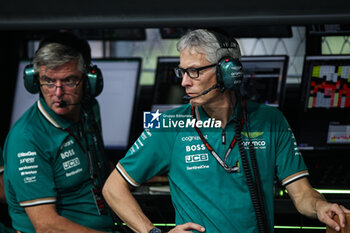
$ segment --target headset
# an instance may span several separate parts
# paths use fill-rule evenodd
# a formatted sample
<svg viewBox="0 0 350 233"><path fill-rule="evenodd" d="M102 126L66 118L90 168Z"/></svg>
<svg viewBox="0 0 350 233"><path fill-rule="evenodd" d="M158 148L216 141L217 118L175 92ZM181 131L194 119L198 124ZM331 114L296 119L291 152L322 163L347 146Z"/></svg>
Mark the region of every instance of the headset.
<svg viewBox="0 0 350 233"><path fill-rule="evenodd" d="M70 48L73 52L77 52L82 55L87 72L83 77L85 78L84 87L84 94L91 97L95 97L99 95L102 91L103 87L103 78L101 70L95 65L91 66L91 50L89 45L87 41L80 39L73 34L68 32L58 32L50 35L44 39L40 42L39 47L36 53L42 48L47 45L52 43L56 43L61 44ZM40 92L39 75L34 70L33 64L28 64L25 68L23 73L24 85L27 91L33 94Z"/></svg>
<svg viewBox="0 0 350 233"><path fill-rule="evenodd" d="M216 71L216 74L219 87L221 91L228 90L232 91L239 92L243 79L243 68L241 63L239 59L228 56L224 56L219 59ZM240 49L238 43L234 38L230 39L223 34L215 31L209 30L209 32L213 34L216 38L220 46L219 50L222 49L232 49L239 53Z"/></svg>

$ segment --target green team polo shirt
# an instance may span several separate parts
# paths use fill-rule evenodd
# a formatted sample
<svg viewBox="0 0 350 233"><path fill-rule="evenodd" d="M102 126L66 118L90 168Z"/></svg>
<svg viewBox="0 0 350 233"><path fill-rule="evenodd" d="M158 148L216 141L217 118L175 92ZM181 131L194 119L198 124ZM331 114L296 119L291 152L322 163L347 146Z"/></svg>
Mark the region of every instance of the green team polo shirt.
<svg viewBox="0 0 350 233"><path fill-rule="evenodd" d="M176 225L183 224L187 222L193 222L204 226L209 233L224 232L245 232L249 233L258 232L255 214L243 169L240 165L241 157L236 144L226 161L229 166L237 166L237 172L227 173L211 154L205 146L193 127L181 127L179 122L173 129L169 125L175 125L174 121L186 120L185 118L191 115L191 108L188 104L173 110L167 111L160 116L161 127L145 130L129 150L126 155L117 165L117 169L131 185L137 186L143 183L155 175L168 174L171 196L176 215ZM250 137L254 147L259 169L270 232L273 232L274 210L273 193L275 176L286 185L300 178L308 175L307 168L304 163L291 130L284 116L276 108L247 101L247 112ZM203 135L223 161L224 155L235 134L233 119L242 115L239 110L240 104L224 129L226 136L226 144L222 142L223 129L219 127L200 128ZM246 124L241 133L245 150L249 157L249 143ZM197 115L205 123L209 118L200 106L197 110Z"/></svg>
<svg viewBox="0 0 350 233"><path fill-rule="evenodd" d="M35 232L34 228L25 211L25 207L46 204L55 204L58 214L72 221L90 228L103 231L111 231L113 227L113 221L111 215L100 215L97 209L92 192L93 184L90 177L88 157L79 144L78 139L86 152L86 143L83 137L79 136L83 129L81 121L75 123L56 114L48 107L41 97L37 102L30 107L12 127L7 137L4 147L4 154L5 170L4 174L6 193L9 210L13 226L17 230L27 233ZM82 113L81 117L84 121L86 131L88 135L89 147L92 148L93 134L90 118L92 116ZM97 122L100 123L99 105L94 99L92 106ZM102 166L101 171L105 171L100 153L98 153L98 163ZM71 129L77 139L75 139L66 129ZM97 161L93 161L95 172ZM101 176L106 177L107 173Z"/></svg>

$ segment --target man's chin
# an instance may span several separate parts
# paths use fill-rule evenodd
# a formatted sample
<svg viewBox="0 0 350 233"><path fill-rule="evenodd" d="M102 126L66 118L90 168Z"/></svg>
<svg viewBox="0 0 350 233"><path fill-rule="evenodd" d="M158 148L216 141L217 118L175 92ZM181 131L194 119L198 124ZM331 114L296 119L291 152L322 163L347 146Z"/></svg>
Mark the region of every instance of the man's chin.
<svg viewBox="0 0 350 233"><path fill-rule="evenodd" d="M67 110L65 109L60 108L56 108L55 110L54 108L54 112L59 115L66 115L67 114Z"/></svg>
<svg viewBox="0 0 350 233"><path fill-rule="evenodd" d="M60 115L64 115L68 113L69 111L69 107L67 106L65 107L53 106L52 109L56 114Z"/></svg>

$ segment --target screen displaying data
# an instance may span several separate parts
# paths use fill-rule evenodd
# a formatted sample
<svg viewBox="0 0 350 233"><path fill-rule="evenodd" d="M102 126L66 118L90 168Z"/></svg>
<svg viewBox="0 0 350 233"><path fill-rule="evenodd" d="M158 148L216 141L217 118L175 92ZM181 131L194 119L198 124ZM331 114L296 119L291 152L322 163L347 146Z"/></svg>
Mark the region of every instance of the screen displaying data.
<svg viewBox="0 0 350 233"><path fill-rule="evenodd" d="M305 99L305 109L322 108L346 108L350 107L350 56L308 56L305 61L305 73L304 80L306 88Z"/></svg>
<svg viewBox="0 0 350 233"><path fill-rule="evenodd" d="M297 138L301 147L310 148L345 148L347 149L350 143L350 85L350 56L337 55L327 56L306 56L304 60L303 76L302 76L300 100L301 106L300 113L300 118L298 121L298 129Z"/></svg>

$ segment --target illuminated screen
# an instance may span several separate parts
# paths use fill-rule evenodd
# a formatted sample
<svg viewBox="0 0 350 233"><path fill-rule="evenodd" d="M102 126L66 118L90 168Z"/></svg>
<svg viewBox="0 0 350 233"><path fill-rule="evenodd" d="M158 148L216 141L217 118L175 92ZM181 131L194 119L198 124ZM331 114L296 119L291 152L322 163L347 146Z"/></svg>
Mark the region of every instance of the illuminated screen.
<svg viewBox="0 0 350 233"><path fill-rule="evenodd" d="M14 100L12 109L11 120L11 126L15 123L20 116L39 98L39 94L32 94L27 91L24 86L23 76L23 72L26 65L30 63L30 61L20 61L18 67L18 72L15 90L14 93Z"/></svg>
<svg viewBox="0 0 350 233"><path fill-rule="evenodd" d="M350 63L350 56L306 56L304 62L304 66L301 87L301 102L300 120L298 120L298 125L297 140L301 148L317 148L321 149L336 148L349 148L350 140L350 93L349 89L350 79L349 71Z"/></svg>
<svg viewBox="0 0 350 233"><path fill-rule="evenodd" d="M305 58L304 83L306 87L305 98L305 109L324 108L337 108L342 109L350 107L350 56L309 56Z"/></svg>
<svg viewBox="0 0 350 233"><path fill-rule="evenodd" d="M125 149L129 147L129 143L130 131L135 108L135 103L139 81L139 76L141 61L141 59L135 58L124 58L122 59L100 60L94 60L93 64L98 66L101 70L103 75L104 85L103 91L97 98L100 105L102 121L102 129L105 146L106 148L115 149ZM25 65L30 63L27 61L21 61L19 64L17 81L11 119L11 126L38 98L38 94L33 95L26 91L23 82L23 72Z"/></svg>
<svg viewBox="0 0 350 233"><path fill-rule="evenodd" d="M278 107L283 104L285 88L286 74L288 62L288 56L243 56L241 60L242 62L244 73L244 78L241 92L245 97L254 101ZM181 80L176 77L173 69L179 65L179 57L158 57L158 59L155 82L154 98L152 110L165 110L173 108L185 103L182 97L186 94L184 89L181 85Z"/></svg>

